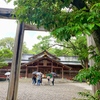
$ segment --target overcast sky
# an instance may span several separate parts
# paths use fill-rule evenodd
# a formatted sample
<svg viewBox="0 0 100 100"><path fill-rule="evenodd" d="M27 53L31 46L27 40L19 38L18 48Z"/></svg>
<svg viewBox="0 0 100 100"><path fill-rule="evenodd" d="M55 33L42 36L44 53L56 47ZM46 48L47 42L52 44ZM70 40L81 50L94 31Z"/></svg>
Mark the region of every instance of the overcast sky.
<svg viewBox="0 0 100 100"><path fill-rule="evenodd" d="M14 20L0 19L0 39L7 37L11 37L15 38L16 33L16 29L17 25L16 21ZM27 46L30 50L32 48L32 44L33 45L36 43L38 43L37 36L40 35L45 36L50 34L47 32L33 31L25 31L24 39L24 43L25 41ZM8 4L3 0L0 0L0 8L14 8L13 3L14 2L12 2Z"/></svg>

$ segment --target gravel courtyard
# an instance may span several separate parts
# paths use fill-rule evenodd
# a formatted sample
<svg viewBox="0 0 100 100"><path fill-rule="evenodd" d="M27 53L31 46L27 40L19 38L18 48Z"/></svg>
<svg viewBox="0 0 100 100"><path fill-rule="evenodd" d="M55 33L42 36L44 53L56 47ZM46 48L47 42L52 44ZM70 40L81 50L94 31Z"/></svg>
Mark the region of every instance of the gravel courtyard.
<svg viewBox="0 0 100 100"><path fill-rule="evenodd" d="M85 83L79 83L73 82L66 80L56 79L55 84L54 86L50 85L47 85L47 80L45 79L43 79L43 85L39 86L36 86L31 83L31 79L21 79L19 80L18 95L18 100L71 100L75 97L79 97L79 94L78 96L77 92L82 91L84 91L86 89L91 91L91 86L90 86ZM6 98L8 86L9 83L6 81L2 82L0 82L0 100L6 100Z"/></svg>

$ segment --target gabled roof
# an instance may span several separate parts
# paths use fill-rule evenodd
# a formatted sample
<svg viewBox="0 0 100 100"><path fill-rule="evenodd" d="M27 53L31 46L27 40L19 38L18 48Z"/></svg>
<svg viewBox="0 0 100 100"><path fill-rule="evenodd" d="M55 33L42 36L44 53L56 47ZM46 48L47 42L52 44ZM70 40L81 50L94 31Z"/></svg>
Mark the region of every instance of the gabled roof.
<svg viewBox="0 0 100 100"><path fill-rule="evenodd" d="M21 67L26 66L27 66L36 62L43 60L49 60L53 62L54 63L56 63L61 66L70 70L71 68L72 70L72 68L63 64L56 60L51 58L46 55L45 55L40 58L33 60L28 63L21 65Z"/></svg>
<svg viewBox="0 0 100 100"><path fill-rule="evenodd" d="M40 53L29 58L29 59L33 59L40 58L45 55L49 55L47 56L49 57L56 60L60 60L60 58L56 57L56 56L51 54L45 50L44 51Z"/></svg>

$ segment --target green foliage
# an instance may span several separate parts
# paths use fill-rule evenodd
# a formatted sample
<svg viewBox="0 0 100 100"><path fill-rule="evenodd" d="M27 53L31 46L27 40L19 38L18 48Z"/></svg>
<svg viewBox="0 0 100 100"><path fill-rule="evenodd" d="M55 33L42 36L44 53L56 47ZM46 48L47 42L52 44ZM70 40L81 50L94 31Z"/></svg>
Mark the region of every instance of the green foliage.
<svg viewBox="0 0 100 100"><path fill-rule="evenodd" d="M88 68L85 68L79 71L78 75L76 75L75 80L78 80L82 82L82 80L87 80L85 81L90 82L88 83L94 85L98 84L98 83L100 80L100 55L95 54L94 56L94 54L92 51L92 55L93 55L90 59L92 58L92 60L93 58L95 63L93 64L95 65ZM92 46L90 46L91 50L95 48Z"/></svg>
<svg viewBox="0 0 100 100"><path fill-rule="evenodd" d="M91 94L90 91L81 92L77 93L84 98L78 99L80 98L73 98L73 100L99 100L100 90L99 90L97 91L96 92L93 96L92 92Z"/></svg>
<svg viewBox="0 0 100 100"><path fill-rule="evenodd" d="M4 38L0 40L0 49L5 48L9 49L9 50L13 51L14 43L14 39L10 37L6 37L8 38Z"/></svg>
<svg viewBox="0 0 100 100"><path fill-rule="evenodd" d="M98 1L95 1L95 2L92 0L92 4L89 0L88 2L89 2L88 4L86 0L85 3L90 6L88 6L90 10L89 12L86 12L87 8L84 8L79 10L72 6L71 9L73 11L70 11L70 4L73 1L71 0L52 0L46 0L48 1L40 0L42 1L38 0L26 0L28 1L20 0L15 0L15 5L17 5L16 9L15 7L15 12L16 16L18 19L27 23L36 24L38 27L43 26L44 26L45 29L50 30L54 30L50 33L52 34L58 38L62 40L64 39L68 41L69 40L71 36L81 34L83 33L90 34L92 31L97 29L97 26L100 26L99 23L99 17L100 17L98 13L99 13L99 11L100 5ZM69 7L69 8L69 9L66 9L66 7Z"/></svg>
<svg viewBox="0 0 100 100"><path fill-rule="evenodd" d="M100 71L99 71L94 67L93 66L86 69L87 68L85 68L79 71L78 75L75 76L75 80L81 81L82 82L84 80L88 82L89 82L89 84L95 85L99 82L100 78Z"/></svg>
<svg viewBox="0 0 100 100"><path fill-rule="evenodd" d="M88 50L86 40L86 36L82 35L79 35L79 36L71 38L71 40L67 42L68 41L62 41L58 40L51 36L47 36L43 37L42 36L38 36L38 40L40 40L40 42L39 42L33 46L32 51L33 54L37 54L43 51L44 50L46 50L51 53L57 56L78 56L80 61L81 61L82 66L84 67L88 67Z"/></svg>
<svg viewBox="0 0 100 100"><path fill-rule="evenodd" d="M11 58L12 56L12 52L8 49L1 49L0 52L0 67L7 66L7 63L5 61L6 58Z"/></svg>
<svg viewBox="0 0 100 100"><path fill-rule="evenodd" d="M5 1L9 3L9 2L13 0L7 0Z"/></svg>
<svg viewBox="0 0 100 100"><path fill-rule="evenodd" d="M47 36L43 37L42 36L38 36L37 38L40 42L34 45L33 44L32 52L35 54L37 54L43 51L43 50L47 50L49 48L51 39L52 37L51 36Z"/></svg>
<svg viewBox="0 0 100 100"><path fill-rule="evenodd" d="M26 47L26 43L24 41L22 49L22 53L26 53L26 54L30 53L29 49Z"/></svg>
<svg viewBox="0 0 100 100"><path fill-rule="evenodd" d="M13 53L14 45L14 38L8 37L6 38L4 38L0 40L0 49L6 48L12 51ZM26 47L26 43L24 41L23 46L22 52L25 53L29 53L29 49Z"/></svg>
<svg viewBox="0 0 100 100"><path fill-rule="evenodd" d="M89 68L85 68L79 71L78 75L76 75L74 79L79 81L82 82L83 80L87 81L90 85L94 85L94 86L98 84L100 81L100 55L95 52L94 51L95 47L91 46L89 47L90 51L91 49L90 54L92 54L91 58L89 59L93 59L95 63L94 62L94 66L90 66ZM86 99L73 99L76 100L99 100L100 98L100 91L98 88L97 90L94 95L93 95L88 92L80 92L81 96L82 96Z"/></svg>
<svg viewBox="0 0 100 100"><path fill-rule="evenodd" d="M30 24L37 25L38 28L42 26L47 30L51 31L51 34L60 39L60 40L64 40L68 41L72 36L76 36L82 34L87 34L89 35L95 31L96 33L97 31L95 30L99 29L100 25L100 13L99 15L100 9L100 4L99 0L93 1L95 0L79 0L77 3L77 0L45 0L47 1L41 0L26 0L28 1L22 0L15 0L14 3L16 6L14 12L13 12L19 20ZM70 5L71 3L72 5L72 6ZM99 49L99 46L98 47Z"/></svg>
<svg viewBox="0 0 100 100"><path fill-rule="evenodd" d="M81 36L77 36L75 41L74 44L76 48L76 50L74 50L74 54L78 55L80 60L85 59L89 58L88 57L88 49L87 45L86 36L82 35L83 36L79 35Z"/></svg>

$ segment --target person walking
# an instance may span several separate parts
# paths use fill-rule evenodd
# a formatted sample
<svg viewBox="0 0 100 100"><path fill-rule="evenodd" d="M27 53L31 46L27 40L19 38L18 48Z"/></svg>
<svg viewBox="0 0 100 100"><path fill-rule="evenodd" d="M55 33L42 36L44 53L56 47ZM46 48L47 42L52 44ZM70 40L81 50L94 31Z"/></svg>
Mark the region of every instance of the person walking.
<svg viewBox="0 0 100 100"><path fill-rule="evenodd" d="M9 83L10 79L10 75L7 75L6 79Z"/></svg>
<svg viewBox="0 0 100 100"><path fill-rule="evenodd" d="M36 82L36 75L34 73L32 79L32 84L34 84L35 86Z"/></svg>
<svg viewBox="0 0 100 100"><path fill-rule="evenodd" d="M37 81L37 85L40 86L41 79L41 75L39 74L37 74L37 79L36 77Z"/></svg>
<svg viewBox="0 0 100 100"><path fill-rule="evenodd" d="M50 86L50 76L47 76L48 83Z"/></svg>
<svg viewBox="0 0 100 100"><path fill-rule="evenodd" d="M40 78L40 83L42 86L42 73L40 76L41 80Z"/></svg>
<svg viewBox="0 0 100 100"><path fill-rule="evenodd" d="M52 85L54 85L55 78L54 77L53 75L51 81L52 81Z"/></svg>

